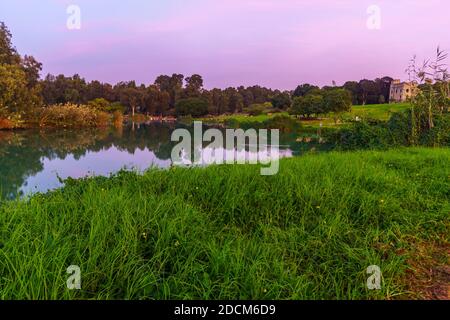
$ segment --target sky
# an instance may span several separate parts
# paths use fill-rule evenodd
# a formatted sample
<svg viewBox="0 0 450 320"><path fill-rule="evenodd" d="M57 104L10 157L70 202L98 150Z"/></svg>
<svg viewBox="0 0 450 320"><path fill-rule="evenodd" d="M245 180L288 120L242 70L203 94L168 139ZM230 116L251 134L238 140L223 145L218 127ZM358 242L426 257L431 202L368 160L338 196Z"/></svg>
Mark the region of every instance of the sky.
<svg viewBox="0 0 450 320"><path fill-rule="evenodd" d="M387 76L406 80L405 70L413 54L421 59L434 57L437 46L450 51L449 21L450 1L446 0L126 0L0 0L0 20L5 22L13 34L13 42L21 54L30 54L44 64L43 73L72 75L76 73L87 79L113 83L132 80L150 85L159 74L181 73L187 76L195 73L203 75L206 88L259 85L281 89L294 89L298 84L309 83L320 85L342 84L346 81ZM72 4L80 9L80 29L71 29L66 25L75 17L66 10Z"/></svg>

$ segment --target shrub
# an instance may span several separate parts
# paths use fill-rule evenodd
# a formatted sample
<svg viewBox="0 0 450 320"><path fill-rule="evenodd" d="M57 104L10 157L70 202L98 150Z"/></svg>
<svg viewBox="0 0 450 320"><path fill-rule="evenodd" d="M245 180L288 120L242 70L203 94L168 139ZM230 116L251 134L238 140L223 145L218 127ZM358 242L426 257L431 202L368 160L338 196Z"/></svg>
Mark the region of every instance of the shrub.
<svg viewBox="0 0 450 320"><path fill-rule="evenodd" d="M12 129L16 126L15 125L11 120L3 118L0 118L0 130L7 129Z"/></svg>
<svg viewBox="0 0 450 320"><path fill-rule="evenodd" d="M246 113L247 113L252 116L257 116L263 114L265 107L262 105L252 105L250 106L243 111Z"/></svg>
<svg viewBox="0 0 450 320"><path fill-rule="evenodd" d="M94 110L86 106L79 106L71 104L67 104L65 105L54 105L42 109L39 115L39 125L45 127L89 127L106 126L109 121L109 115L101 111Z"/></svg>
<svg viewBox="0 0 450 320"><path fill-rule="evenodd" d="M300 128L301 127L300 123L291 117L290 116L282 115L278 115L276 116L263 122L264 127L268 129L278 129L282 132L287 133L297 132Z"/></svg>
<svg viewBox="0 0 450 320"><path fill-rule="evenodd" d="M119 102L115 102L111 104L110 104L106 110L107 112L111 113L115 113L117 111L121 113L122 115L125 112L126 108Z"/></svg>
<svg viewBox="0 0 450 320"><path fill-rule="evenodd" d="M114 126L117 127L119 127L123 125L124 117L123 118L123 113L117 110L118 111L114 111L112 118Z"/></svg>
<svg viewBox="0 0 450 320"><path fill-rule="evenodd" d="M345 150L372 149L379 149L386 148L393 145L389 130L383 126L371 124L367 122L355 122L351 127L333 131L328 131L324 132L324 136L327 141L335 144L338 149Z"/></svg>
<svg viewBox="0 0 450 320"><path fill-rule="evenodd" d="M415 120L412 114L412 110L405 111L407 112L393 114L387 122L377 121L373 121L355 122L352 126L335 131L325 132L325 137L329 142L333 143L340 149L346 150L367 149L384 149L397 146L410 146L416 144L415 140L411 139L411 133ZM450 115L443 114L439 116L434 116L434 127L426 131L421 131L417 139L419 145L438 147L436 146L450 146Z"/></svg>
<svg viewBox="0 0 450 320"><path fill-rule="evenodd" d="M110 106L110 102L103 98L98 98L88 102L88 106L99 111L107 111L108 107Z"/></svg>
<svg viewBox="0 0 450 320"><path fill-rule="evenodd" d="M243 112L247 113L252 116L257 116L262 114L265 113L271 112L271 111L273 108L271 103L269 101L268 103L260 104L253 104L243 110L245 111Z"/></svg>

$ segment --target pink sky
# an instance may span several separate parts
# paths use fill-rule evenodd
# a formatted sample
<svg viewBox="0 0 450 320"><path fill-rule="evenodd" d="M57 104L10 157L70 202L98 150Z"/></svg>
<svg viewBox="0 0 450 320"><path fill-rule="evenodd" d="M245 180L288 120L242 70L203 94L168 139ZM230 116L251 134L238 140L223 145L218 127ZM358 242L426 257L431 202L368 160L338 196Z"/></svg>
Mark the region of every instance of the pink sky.
<svg viewBox="0 0 450 320"><path fill-rule="evenodd" d="M112 0L2 0L0 4L0 21L5 21L13 33L14 41L20 52L32 54L45 64L44 72L71 74L78 73L89 80L96 79L109 82L134 79L149 84L160 74L181 73L187 75L198 73L203 75L207 88L258 84L274 88L293 89L297 84L307 82L322 85L330 84L334 79L339 85L346 81L387 76L405 79L404 71L411 56L416 53L419 58L432 57L438 45L450 51L449 23L450 1L446 0L304 0L130 0L126 1ZM81 10L82 30L68 30L66 9L69 4L77 4ZM370 30L367 26L368 15L367 8L376 4L381 10L381 30Z"/></svg>

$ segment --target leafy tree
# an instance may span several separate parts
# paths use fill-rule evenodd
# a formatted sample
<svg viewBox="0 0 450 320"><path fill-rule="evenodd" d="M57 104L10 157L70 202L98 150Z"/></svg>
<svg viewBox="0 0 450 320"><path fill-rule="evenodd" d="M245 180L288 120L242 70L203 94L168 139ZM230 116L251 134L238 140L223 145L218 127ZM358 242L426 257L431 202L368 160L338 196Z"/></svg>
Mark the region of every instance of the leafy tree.
<svg viewBox="0 0 450 320"><path fill-rule="evenodd" d="M183 85L184 75L180 74L173 74L171 77L166 75L162 75L158 77L155 81L155 85L162 91L169 93L170 99L170 107L173 108L180 97L182 93L183 89Z"/></svg>
<svg viewBox="0 0 450 320"><path fill-rule="evenodd" d="M32 56L25 55L21 62L21 64L25 72L27 79L28 87L31 88L35 87L39 84L40 74L40 73L42 69L42 63L39 62Z"/></svg>
<svg viewBox="0 0 450 320"><path fill-rule="evenodd" d="M370 104L374 104L378 103L379 95L379 89L375 81L364 79L359 82L360 92L360 101L362 105Z"/></svg>
<svg viewBox="0 0 450 320"><path fill-rule="evenodd" d="M310 91L319 89L319 87L312 85L305 83L307 84L304 84L297 86L293 93L293 97L302 97L310 93Z"/></svg>
<svg viewBox="0 0 450 320"><path fill-rule="evenodd" d="M212 114L222 114L226 112L228 108L229 100L229 99L226 93L220 89L214 88L216 89L211 90L211 107L210 109Z"/></svg>
<svg viewBox="0 0 450 320"><path fill-rule="evenodd" d="M187 99L182 99L177 102L176 107L176 112L177 116L186 116L191 115L189 116L197 117L205 115L208 113L208 102L200 98L185 98Z"/></svg>
<svg viewBox="0 0 450 320"><path fill-rule="evenodd" d="M324 100L322 95L316 94L308 94L303 97L294 97L292 108L290 110L290 114L297 115L309 117L314 114L318 115L324 112Z"/></svg>
<svg viewBox="0 0 450 320"><path fill-rule="evenodd" d="M124 113L126 108L119 102L114 102L108 106L106 111L110 113L120 112L118 113L122 114Z"/></svg>
<svg viewBox="0 0 450 320"><path fill-rule="evenodd" d="M11 113L16 113L25 114L40 104L40 99L38 93L33 89L29 89L28 86L27 75L19 65L0 64L0 112L4 115Z"/></svg>
<svg viewBox="0 0 450 320"><path fill-rule="evenodd" d="M390 77L385 76L380 79L375 79L375 83L377 84L378 88L378 95L380 96L379 101L383 101L384 100L384 102L379 102L382 103L386 103L389 101L390 95L390 90L391 84L394 79ZM384 99L381 99L382 95Z"/></svg>
<svg viewBox="0 0 450 320"><path fill-rule="evenodd" d="M120 103L126 107L129 113L130 111L133 117L134 116L138 107L139 107L143 99L141 90L138 89L134 81L128 82L120 82L115 86L115 90L117 91Z"/></svg>
<svg viewBox="0 0 450 320"><path fill-rule="evenodd" d="M197 74L195 74L190 77L187 77L186 80L185 97L198 97L201 95L203 87L203 77Z"/></svg>
<svg viewBox="0 0 450 320"><path fill-rule="evenodd" d="M338 117L341 113L351 111L352 104L352 100L351 93L344 89L333 89L335 90L326 91L324 95L324 104L326 112L333 112L335 115L335 123Z"/></svg>
<svg viewBox="0 0 450 320"><path fill-rule="evenodd" d="M11 113L15 113L24 114L29 113L37 106L41 105L40 92L40 88L38 84L39 73L41 69L41 65L33 57L25 56L23 61L13 46L11 41L12 35L4 23L0 21L0 113L4 116Z"/></svg>
<svg viewBox="0 0 450 320"><path fill-rule="evenodd" d="M227 95L228 105L227 111L231 113L242 112L243 108L243 98L241 94L234 88L230 87L225 90L225 94Z"/></svg>
<svg viewBox="0 0 450 320"><path fill-rule="evenodd" d="M157 105L157 110L156 108L157 114L162 116L167 114L170 108L170 100L171 98L169 93L167 92L160 92L158 96Z"/></svg>
<svg viewBox="0 0 450 320"><path fill-rule="evenodd" d="M349 81L344 84L343 88L350 92L352 95L352 103L356 105L359 104L359 97L361 90L359 83L355 81Z"/></svg>
<svg viewBox="0 0 450 320"><path fill-rule="evenodd" d="M88 106L91 108L101 111L109 111L110 103L110 102L103 98L98 98L88 102Z"/></svg>
<svg viewBox="0 0 450 320"><path fill-rule="evenodd" d="M283 93L278 94L271 99L271 102L274 108L276 108L284 110L290 108L292 102L289 94L285 92Z"/></svg>
<svg viewBox="0 0 450 320"><path fill-rule="evenodd" d="M12 35L7 27L4 22L0 22L0 64L17 65L20 63L21 58L16 49L13 47L11 39L12 39Z"/></svg>

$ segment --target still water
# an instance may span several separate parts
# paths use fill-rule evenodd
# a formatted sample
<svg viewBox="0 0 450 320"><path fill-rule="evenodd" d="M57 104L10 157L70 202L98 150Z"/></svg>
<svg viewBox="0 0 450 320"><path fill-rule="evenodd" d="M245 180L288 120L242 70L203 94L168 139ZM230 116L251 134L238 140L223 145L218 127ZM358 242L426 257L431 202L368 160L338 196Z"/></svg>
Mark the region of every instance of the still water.
<svg viewBox="0 0 450 320"><path fill-rule="evenodd" d="M166 168L171 165L171 155L172 149L177 143L171 141L171 135L174 129L182 125L176 124L151 123L133 127L92 129L60 130L46 130L0 131L0 198L14 198L38 192L44 192L62 186L61 179L72 178L78 178L95 175L107 176L123 169L143 171L151 167ZM296 137L289 135L281 135L279 151L279 157L290 157L300 154L305 147L300 143L296 142Z"/></svg>

